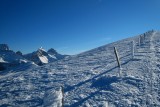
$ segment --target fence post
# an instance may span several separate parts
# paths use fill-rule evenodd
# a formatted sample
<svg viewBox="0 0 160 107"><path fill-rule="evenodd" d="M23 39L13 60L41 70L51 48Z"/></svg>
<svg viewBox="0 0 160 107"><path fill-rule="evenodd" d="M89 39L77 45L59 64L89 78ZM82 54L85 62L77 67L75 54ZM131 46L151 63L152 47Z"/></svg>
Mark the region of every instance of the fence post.
<svg viewBox="0 0 160 107"><path fill-rule="evenodd" d="M141 45L141 36L139 36L139 39L138 44L140 48Z"/></svg>
<svg viewBox="0 0 160 107"><path fill-rule="evenodd" d="M117 64L118 62L118 67L121 68L121 66L118 54L116 47L114 47L114 51L116 56Z"/></svg>
<svg viewBox="0 0 160 107"><path fill-rule="evenodd" d="M62 107L64 107L64 90L63 86L61 86L62 96Z"/></svg>
<svg viewBox="0 0 160 107"><path fill-rule="evenodd" d="M119 78L121 75L121 66L118 53L116 47L114 47L114 51L116 56L117 64L118 62L119 72Z"/></svg>
<svg viewBox="0 0 160 107"><path fill-rule="evenodd" d="M140 47L142 43L142 35L140 35Z"/></svg>
<svg viewBox="0 0 160 107"><path fill-rule="evenodd" d="M135 47L134 41L132 41L132 48L131 46L132 52L132 59L134 59L134 53L135 49L134 51Z"/></svg>

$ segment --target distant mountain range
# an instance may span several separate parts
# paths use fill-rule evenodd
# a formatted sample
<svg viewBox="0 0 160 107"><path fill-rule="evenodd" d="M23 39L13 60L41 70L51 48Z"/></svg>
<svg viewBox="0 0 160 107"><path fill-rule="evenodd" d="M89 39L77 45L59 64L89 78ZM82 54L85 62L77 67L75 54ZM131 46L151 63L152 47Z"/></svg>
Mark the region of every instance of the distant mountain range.
<svg viewBox="0 0 160 107"><path fill-rule="evenodd" d="M66 56L68 55L62 55L57 52L57 51L52 48L47 51L46 52L43 48L39 48L38 50L28 54L22 56L25 56L23 57L29 60L34 62L35 64L40 65L40 66L45 64L48 63L56 61L62 59Z"/></svg>
<svg viewBox="0 0 160 107"><path fill-rule="evenodd" d="M17 68L23 65L24 67L24 65L31 66L41 66L45 64L49 63L62 59L67 56L69 55L62 55L57 52L57 51L52 48L47 51L46 52L43 48L39 48L38 50L28 54L23 55L21 51L14 52L13 50L10 50L9 46L6 44L0 44L0 71L8 69L6 70L8 70L12 68L13 70L13 68ZM25 67L28 68L30 67Z"/></svg>

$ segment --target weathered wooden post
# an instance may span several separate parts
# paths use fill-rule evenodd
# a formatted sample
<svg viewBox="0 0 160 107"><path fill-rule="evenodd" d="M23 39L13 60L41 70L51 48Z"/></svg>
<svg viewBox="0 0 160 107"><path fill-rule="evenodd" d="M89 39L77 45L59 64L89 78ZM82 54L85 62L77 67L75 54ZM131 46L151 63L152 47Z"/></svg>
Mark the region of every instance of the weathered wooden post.
<svg viewBox="0 0 160 107"><path fill-rule="evenodd" d="M114 50L116 58L118 64L119 70L119 76L121 76L121 66L118 54L116 47L114 47Z"/></svg>
<svg viewBox="0 0 160 107"><path fill-rule="evenodd" d="M114 47L114 51L116 56L117 64L118 62L118 67L121 68L121 66L118 54L116 47Z"/></svg>
<svg viewBox="0 0 160 107"><path fill-rule="evenodd" d="M142 36L141 34L139 40L140 38L140 47L142 43Z"/></svg>
<svg viewBox="0 0 160 107"><path fill-rule="evenodd" d="M141 42L141 37L139 35L139 39L138 44L140 48Z"/></svg>
<svg viewBox="0 0 160 107"><path fill-rule="evenodd" d="M134 59L134 57L135 45L134 41L132 41L132 47L131 45L132 55L132 59Z"/></svg>
<svg viewBox="0 0 160 107"><path fill-rule="evenodd" d="M139 46L143 44L146 36L145 35L147 34L140 35L140 36L139 40L140 38L139 42Z"/></svg>
<svg viewBox="0 0 160 107"><path fill-rule="evenodd" d="M64 107L64 90L63 86L61 86L62 96L62 107Z"/></svg>
<svg viewBox="0 0 160 107"><path fill-rule="evenodd" d="M143 38L143 42L144 44L144 40L146 39L146 33L144 33Z"/></svg>

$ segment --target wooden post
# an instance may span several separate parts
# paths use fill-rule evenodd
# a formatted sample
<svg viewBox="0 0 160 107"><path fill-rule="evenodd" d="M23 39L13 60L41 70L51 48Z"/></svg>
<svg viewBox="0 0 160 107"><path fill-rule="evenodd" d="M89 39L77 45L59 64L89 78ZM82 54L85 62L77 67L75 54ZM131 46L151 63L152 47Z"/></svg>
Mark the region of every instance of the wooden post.
<svg viewBox="0 0 160 107"><path fill-rule="evenodd" d="M141 46L144 42L145 38L145 34L141 35L140 36L140 44Z"/></svg>
<svg viewBox="0 0 160 107"><path fill-rule="evenodd" d="M140 45L142 45L143 38L141 34L140 37Z"/></svg>
<svg viewBox="0 0 160 107"><path fill-rule="evenodd" d="M132 59L134 59L134 53L135 49L134 51L135 47L134 41L132 41L132 48L131 46L132 52Z"/></svg>
<svg viewBox="0 0 160 107"><path fill-rule="evenodd" d="M64 107L64 90L63 86L61 86L62 96L62 107Z"/></svg>
<svg viewBox="0 0 160 107"><path fill-rule="evenodd" d="M116 47L114 47L114 51L116 56L117 64L118 62L118 67L121 68L120 62L118 54Z"/></svg>
<svg viewBox="0 0 160 107"><path fill-rule="evenodd" d="M143 44L146 37L146 33L144 33L143 38Z"/></svg>
<svg viewBox="0 0 160 107"><path fill-rule="evenodd" d="M144 39L145 41L146 34L145 33L142 35L140 35L140 45L144 44Z"/></svg>
<svg viewBox="0 0 160 107"><path fill-rule="evenodd" d="M139 41L138 42L140 43L138 43L140 47L141 43L141 37L139 37Z"/></svg>

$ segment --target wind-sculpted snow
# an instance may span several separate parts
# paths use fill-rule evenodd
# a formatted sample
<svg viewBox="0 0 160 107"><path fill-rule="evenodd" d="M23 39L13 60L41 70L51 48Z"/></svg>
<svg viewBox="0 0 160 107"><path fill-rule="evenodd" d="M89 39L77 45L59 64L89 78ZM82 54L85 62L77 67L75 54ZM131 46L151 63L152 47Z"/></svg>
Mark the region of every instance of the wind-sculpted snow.
<svg viewBox="0 0 160 107"><path fill-rule="evenodd" d="M53 63L26 71L21 72L1 78L0 81L0 105L6 107L4 106L23 107L57 107L63 105L62 95L64 99L64 106L67 107L152 107L150 106L159 107L160 105L160 84L159 86L160 72L160 33L155 31L151 31L141 35L141 41L139 40L140 36L133 37L97 48L74 56L69 56L64 59L57 61ZM120 69L118 67L116 59L114 52L114 47L116 47L119 55L122 68ZM135 45L134 58L131 49L133 41L134 41ZM61 89L62 85L64 89L64 95ZM119 74L119 69L122 72Z"/></svg>

